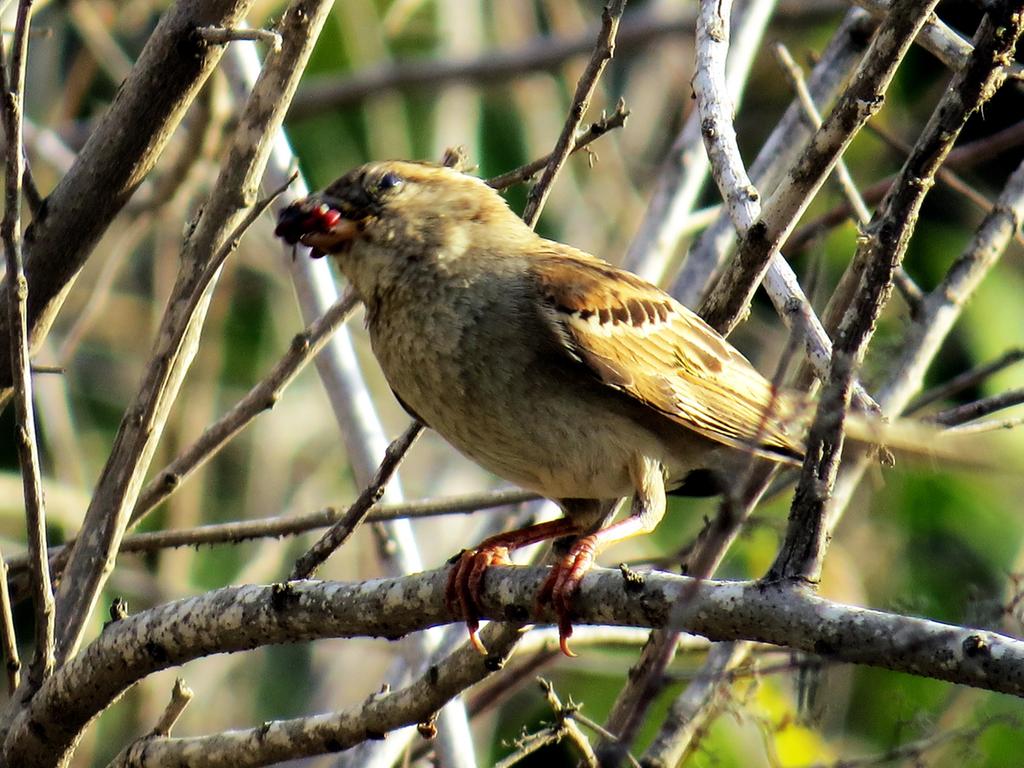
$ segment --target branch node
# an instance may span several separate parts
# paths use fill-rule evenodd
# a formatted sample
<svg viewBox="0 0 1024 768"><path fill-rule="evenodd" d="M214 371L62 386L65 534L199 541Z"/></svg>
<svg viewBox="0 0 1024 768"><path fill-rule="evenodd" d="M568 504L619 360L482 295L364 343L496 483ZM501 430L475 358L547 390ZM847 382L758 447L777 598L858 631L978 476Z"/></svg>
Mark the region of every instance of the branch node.
<svg viewBox="0 0 1024 768"><path fill-rule="evenodd" d="M192 689L186 684L182 678L177 678L171 694L171 698L164 712L151 733L149 737L168 737L172 729L194 696Z"/></svg>
<svg viewBox="0 0 1024 768"><path fill-rule="evenodd" d="M224 45L233 41L255 41L265 43L275 52L280 51L282 43L281 35L273 30L258 28L244 28L211 26L197 27L197 34L206 42L216 45Z"/></svg>

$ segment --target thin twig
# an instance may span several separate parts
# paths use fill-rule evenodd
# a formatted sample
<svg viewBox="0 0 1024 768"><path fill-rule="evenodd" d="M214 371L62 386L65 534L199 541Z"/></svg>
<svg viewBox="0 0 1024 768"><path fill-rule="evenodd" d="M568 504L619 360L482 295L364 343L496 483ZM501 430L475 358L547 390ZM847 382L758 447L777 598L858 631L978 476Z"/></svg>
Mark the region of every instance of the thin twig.
<svg viewBox="0 0 1024 768"><path fill-rule="evenodd" d="M904 411L904 415L910 415L935 402L945 399L977 385L987 378L1024 359L1024 349L1018 348L1009 350L995 360L968 370L941 384L927 391L911 402Z"/></svg>
<svg viewBox="0 0 1024 768"><path fill-rule="evenodd" d="M962 196L979 210L986 212L991 209L993 202L984 194L971 185L951 168L957 159L952 150L945 163L936 173L936 180L952 191ZM867 129L877 136L886 144L904 157L910 154L912 148L892 131L877 122L868 123ZM1024 244L1024 235L1018 234L1017 241Z"/></svg>
<svg viewBox="0 0 1024 768"><path fill-rule="evenodd" d="M925 753L938 747L954 743L962 743L965 755L980 748L979 739L995 725L1003 725L1014 734L1018 733L1024 723L1017 717L1007 714L986 716L981 723L972 726L948 729L938 728L930 735L904 743L895 745L876 755L839 759L833 762L813 764L807 768L878 768L895 764L899 762L904 765L923 766L938 764L938 760L925 759Z"/></svg>
<svg viewBox="0 0 1024 768"><path fill-rule="evenodd" d="M601 738L614 742L616 739L615 735L606 729L600 724L584 715L579 711L575 711L572 716L574 720L584 727L592 731ZM631 752L625 751L625 758L633 768L640 768L640 764ZM574 636L574 646L578 645Z"/></svg>
<svg viewBox="0 0 1024 768"><path fill-rule="evenodd" d="M994 431L1015 429L1024 424L1024 417L1015 417L1011 418L981 421L950 427L943 434L955 435L960 437L968 435L974 435L992 432Z"/></svg>
<svg viewBox="0 0 1024 768"><path fill-rule="evenodd" d="M192 689L179 676L176 680L172 690L171 699L150 735L165 737L169 736L174 726L194 696Z"/></svg>
<svg viewBox="0 0 1024 768"><path fill-rule="evenodd" d="M35 428L28 343L27 305L29 286L24 270L21 233L21 201L24 160L22 136L22 112L27 46L32 0L20 0L12 46L10 67L3 66L3 123L6 140L5 163L5 208L1 228L6 260L6 271L10 352L16 415L16 442L23 483L23 492L31 567L30 571L35 611L36 650L28 672L29 687L34 691L54 670L54 602L47 556L46 522L37 439ZM9 666L17 661L17 651L11 647L6 647ZM5 639L14 635L12 627L3 631ZM1 610L5 618L10 618L10 605ZM4 59L0 45L0 65ZM0 591L0 599L8 595Z"/></svg>
<svg viewBox="0 0 1024 768"><path fill-rule="evenodd" d="M205 266L205 273L199 284L204 286L210 284L226 260L238 247L242 238L247 231L294 182L297 177L297 171L268 194L248 207L241 219L228 236L219 246ZM201 300L202 290L197 290L192 299L193 304L191 310Z"/></svg>
<svg viewBox="0 0 1024 768"><path fill-rule="evenodd" d="M27 424L34 429L34 419L24 410L33 406L30 395L31 377L26 368L29 364L25 331L25 310L27 290L23 273L20 240L20 213L17 201L11 206L11 194L17 194L17 182L11 177L11 146L19 143L21 131L12 131L15 135L15 142L9 140L5 160L7 174L5 182L5 208L1 226L5 254L6 274L11 332L10 336L12 369L17 424ZM0 644L3 652L9 694L13 695L20 684L21 664L14 623L8 579L8 566L0 550L0 575L3 579L0 589ZM22 471L23 493L28 508L29 492L36 493L31 471L33 465L29 462ZM0 88L7 94L8 75L2 41L0 39ZM9 122L14 123L18 119L13 110L4 108L4 130L7 135ZM19 447L28 440L18 428ZM35 441L27 446L31 456ZM36 580L33 574L33 587Z"/></svg>
<svg viewBox="0 0 1024 768"><path fill-rule="evenodd" d="M533 627L517 645L516 660L503 668L500 681L473 692L467 697L467 708L471 717L475 718L500 706L520 690L521 684L534 678L541 669L561 656L557 627ZM650 631L634 628L623 628L593 625L574 627L573 646L641 647L650 635ZM578 711L573 716L582 726L592 731L603 739L614 743L617 736ZM710 644L703 638L693 635L681 635L679 651L704 653ZM429 745L422 744L413 749L410 757L413 763L425 757L431 751ZM627 753L627 759L632 759L632 755Z"/></svg>
<svg viewBox="0 0 1024 768"><path fill-rule="evenodd" d="M551 682L538 676L537 680L543 692L548 705L555 716L558 730L562 731L562 736L569 739L579 753L582 766L586 768L598 768L598 760L588 740L575 720L579 707L570 700L568 704L563 704L555 691Z"/></svg>
<svg viewBox="0 0 1024 768"><path fill-rule="evenodd" d="M733 641L716 643L710 649L703 665L683 692L675 698L656 736L642 756L646 765L679 765L686 754L693 750L701 733L705 730L709 721L719 709L725 688L734 680L730 672L745 661L753 647L751 642Z"/></svg>
<svg viewBox="0 0 1024 768"><path fill-rule="evenodd" d="M49 365L32 363L30 366L30 371L32 375L64 375L67 371L66 367L58 365Z"/></svg>
<svg viewBox="0 0 1024 768"><path fill-rule="evenodd" d="M265 43L275 52L280 50L282 41L280 34L273 30L258 28L251 28L206 26L196 29L198 35L211 44L226 44L233 41L255 41Z"/></svg>
<svg viewBox="0 0 1024 768"><path fill-rule="evenodd" d="M947 157L943 170L969 168L999 155L1024 143L1024 120L987 137L954 148ZM793 252L803 251L821 232L843 224L851 214L851 209L847 203L843 203L799 228L787 239L786 248ZM895 178L894 174L871 185L861 192L862 197L869 205L883 200ZM979 206L986 214L993 207L984 196L968 187L973 194L967 196L968 200L978 205L984 197L987 203ZM1016 232L1013 237L1024 244L1024 233ZM877 127L869 122L868 129L874 131Z"/></svg>
<svg viewBox="0 0 1024 768"><path fill-rule="evenodd" d="M130 528L165 500L195 471L205 464L236 436L258 415L275 406L283 391L328 342L333 334L355 309L357 300L353 293L346 293L320 318L294 337L288 351L262 380L258 383L222 417L208 427L198 439L163 469L159 471L141 493L130 518Z"/></svg>
<svg viewBox="0 0 1024 768"><path fill-rule="evenodd" d="M626 0L609 0L602 13L602 26L588 65L578 81L567 119L549 160L539 180L529 193L522 218L531 227L535 226L555 178L562 168L573 149L575 134L585 115L599 79L608 61L612 58L620 19L625 8Z"/></svg>
<svg viewBox="0 0 1024 768"><path fill-rule="evenodd" d="M889 416L898 415L920 389L928 368L940 350L970 299L1004 254L1024 216L1024 163L1020 163L1011 173L993 208L985 218L941 282L925 297L920 314L912 319L885 368L891 372L879 388L878 397L884 413ZM846 463L835 486L828 522L829 531L834 530L851 500L868 465L867 459L862 456Z"/></svg>
<svg viewBox="0 0 1024 768"><path fill-rule="evenodd" d="M950 152L945 167L958 169L969 168L1019 146L1024 142L1024 119L990 135L960 146Z"/></svg>
<svg viewBox="0 0 1024 768"><path fill-rule="evenodd" d="M344 516L336 523L304 554L297 560L288 581L299 580L309 578L322 563L339 547L347 540L382 496L386 485L413 444L422 432L423 424L418 421L414 421L402 434L390 444L372 480L346 512Z"/></svg>
<svg viewBox="0 0 1024 768"><path fill-rule="evenodd" d="M710 168L709 158L704 148L699 110L692 109L662 163L644 215L623 259L623 266L655 284L661 284L675 261L682 240L692 228L693 211L705 186ZM724 86L734 105L740 105L765 32L777 7L775 0L754 0L743 4L732 19L734 43L728 51ZM686 297L684 304L695 303L691 297Z"/></svg>
<svg viewBox="0 0 1024 768"><path fill-rule="evenodd" d="M783 71L787 76L808 121L815 132L821 127L822 118L805 82L802 70L782 43L774 45L773 51ZM822 315L822 322L826 331L832 337L840 321L860 284L861 272L856 268L859 263L854 259L843 274ZM835 163L833 175L859 225L863 227L869 225L871 213L861 195L844 160L840 156ZM894 283L905 285L905 295L913 311L919 308L920 290L914 291L916 287L903 271L901 266L894 275ZM797 376L797 388L808 388L813 380L810 366L805 364ZM897 275L902 276L902 280L897 280Z"/></svg>
<svg viewBox="0 0 1024 768"><path fill-rule="evenodd" d="M536 752L548 746L559 743L566 733L556 726L547 726L535 732L522 735L512 742L515 750L494 764L493 768L511 768Z"/></svg>
<svg viewBox="0 0 1024 768"><path fill-rule="evenodd" d="M295 536L332 525L341 520L345 510L334 507L327 507L314 512L295 515L282 515L262 519L213 524L178 530L156 531L126 536L122 541L118 554L150 552L176 547L224 544L234 544L256 539ZM403 519L418 519L450 515L460 515L538 500L537 494L517 489L490 492L380 505L371 509L366 518L366 522L382 522ZM72 540L63 545L51 548L49 552L52 572L59 577L66 561L68 549L73 544ZM14 577L24 572L28 558L23 554L13 556L7 564ZM16 579L13 583L15 599L25 590Z"/></svg>
<svg viewBox="0 0 1024 768"><path fill-rule="evenodd" d="M772 47L772 51L804 111L806 118L813 129L818 131L822 122L821 115L810 93L802 70L783 43L779 42ZM834 170L835 179L859 221L865 225L872 215L860 195L844 160L840 157L836 162Z"/></svg>
<svg viewBox="0 0 1024 768"><path fill-rule="evenodd" d="M576 136L571 152L574 153L582 149L611 130L624 126L626 119L630 114L624 102L621 98L610 116L603 115L600 119L594 122L583 132ZM553 160L554 151L531 162L487 180L487 185L500 190L505 189L515 184L527 181L547 166Z"/></svg>
<svg viewBox="0 0 1024 768"><path fill-rule="evenodd" d="M0 650L3 654L5 674L7 681L9 694L13 694L20 684L21 663L17 645L17 640L14 629L14 621L11 606L11 597L8 582L9 567L0 555L0 603Z"/></svg>
<svg viewBox="0 0 1024 768"><path fill-rule="evenodd" d="M23 191L24 198L28 204L30 212L33 218L38 217L42 211L44 199L35 181L27 156L23 159L24 165L24 169L22 177Z"/></svg>
<svg viewBox="0 0 1024 768"><path fill-rule="evenodd" d="M929 420L945 426L959 426L999 411L1024 403L1024 388L1008 391L959 406L942 411L931 416Z"/></svg>

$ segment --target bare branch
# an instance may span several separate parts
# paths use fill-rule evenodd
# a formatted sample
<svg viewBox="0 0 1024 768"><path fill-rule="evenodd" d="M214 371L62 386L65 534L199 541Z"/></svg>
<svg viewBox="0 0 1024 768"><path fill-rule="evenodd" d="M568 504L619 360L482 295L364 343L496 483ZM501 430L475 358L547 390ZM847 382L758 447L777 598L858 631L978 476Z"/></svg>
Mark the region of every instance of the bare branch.
<svg viewBox="0 0 1024 768"><path fill-rule="evenodd" d="M716 644L710 649L707 659L695 678L673 702L658 733L643 755L644 765L657 765L670 766L680 764L685 754L696 744L699 734L706 726L711 717L718 712L724 681L729 681L729 672L739 666L747 657L753 645L745 642L725 642Z"/></svg>
<svg viewBox="0 0 1024 768"><path fill-rule="evenodd" d="M197 29L197 33L205 40L213 44L223 45L233 41L254 41L263 43L268 45L272 51L279 51L282 43L281 35L275 31L269 29L237 27L233 28L206 26Z"/></svg>
<svg viewBox="0 0 1024 768"><path fill-rule="evenodd" d="M185 244L181 260L182 266L162 321L155 350L133 405L128 409L86 515L80 537L71 554L57 598L59 630L58 658L63 661L74 653L117 552L145 472L177 392L194 355L210 294L222 259L235 247L242 225L253 220L246 202L254 198L270 149L270 140L283 119L284 111L330 6L326 0L296 0L280 22L284 44L280 53L271 53L243 114L218 181L203 212Z"/></svg>
<svg viewBox="0 0 1024 768"><path fill-rule="evenodd" d="M209 654L247 650L258 644L305 641L320 637L397 636L458 618L448 614L443 598L448 572L445 568L413 576L349 584L333 582L294 582L287 585L230 587L151 609L109 625L104 633L44 683L25 711L17 716L5 741L3 757L12 765L37 768L64 754L84 726L130 685L145 675ZM687 599L686 628L716 640L752 639L816 653L834 661L868 664L1024 697L1024 641L984 630L965 628L832 602L799 587L783 584L701 581L665 574L645 574L643 584L624 581L618 570L596 569L584 580L576 605L578 624L663 626L681 599ZM501 665L505 654L485 658L466 646L407 688L380 694L341 712L197 738L149 740L127 765L152 766L173 762L239 768L345 748L401 726L426 721L445 701ZM535 609L535 594L548 571L543 568L494 568L485 583L483 612L489 619L528 618ZM497 648L496 635L507 640L518 632L495 621L486 628L488 647ZM549 622L555 617L546 611L535 618Z"/></svg>
<svg viewBox="0 0 1024 768"><path fill-rule="evenodd" d="M11 364L16 416L16 443L22 479L30 559L30 573L35 611L36 650L28 673L29 693L53 672L54 664L54 602L47 554L46 520L34 413L29 355L28 302L30 287L24 268L21 234L21 217L22 181L25 169L22 133L22 113L28 37L32 0L19 0L9 68L3 63L4 51L0 44L0 64L3 88L3 124L5 138L5 203L3 220L0 224L6 261L6 281L7 319L9 332L7 349ZM5 650L8 661L9 683L15 681L18 660L12 625L3 628ZM5 623L11 616L9 602L1 608ZM1 556L0 571L7 572ZM0 597L9 597L5 589Z"/></svg>
<svg viewBox="0 0 1024 768"><path fill-rule="evenodd" d="M930 418L937 423L948 426L959 426L999 411L1024 403L1024 389L1015 389L940 412Z"/></svg>
<svg viewBox="0 0 1024 768"><path fill-rule="evenodd" d="M611 130L624 126L626 119L629 115L629 110L625 108L625 102L621 98L611 116L603 116L593 123L583 132L576 136L571 152L574 153L582 149ZM531 162L505 173L487 180L487 185L500 190L528 180L546 167L552 161L553 152Z"/></svg>
<svg viewBox="0 0 1024 768"><path fill-rule="evenodd" d="M255 539L294 536L332 525L341 520L345 510L334 507L327 507L315 512L200 526L181 530L156 531L124 536L118 553L156 552L162 549L231 543L235 544ZM366 522L384 522L402 519L417 519L449 515L460 515L538 500L538 496L532 492L510 489L425 500L378 505L367 514ZM58 576L66 563L67 551L72 542L50 549L51 569ZM8 567L15 578L27 568L27 556L15 555L8 561ZM15 596L24 596L24 588L16 578L12 586Z"/></svg>
<svg viewBox="0 0 1024 768"><path fill-rule="evenodd" d="M758 192L752 185L744 167L732 123L731 104L724 86L725 60L729 39L727 18L730 2L712 3L702 2L697 34L698 69L694 79L694 87L701 116L702 133L711 163L712 172L737 231L746 243L752 237L761 240L762 227L754 222L761 212ZM738 321L758 283L764 278L766 290L787 326L802 333L808 357L820 377L827 376L831 355L831 342L803 292L795 275L785 260L768 253L755 274L742 265L744 254L742 247L732 267L722 275L711 294L701 303L700 314L721 332L728 333ZM878 410L873 401L858 384L857 401L864 409ZM741 273L754 280L747 287L747 294L737 277ZM839 105L850 95L848 88Z"/></svg>
<svg viewBox="0 0 1024 768"><path fill-rule="evenodd" d="M171 698L164 712L154 728L152 735L165 737L169 736L174 726L194 696L192 689L180 677L176 679Z"/></svg>
<svg viewBox="0 0 1024 768"><path fill-rule="evenodd" d="M620 20L625 8L626 0L609 0L602 13L602 25L588 65L578 81L567 120L539 180L530 191L522 217L529 227L535 226L555 178L573 150L576 132L585 115L599 79L607 63L614 56L615 40Z"/></svg>
<svg viewBox="0 0 1024 768"><path fill-rule="evenodd" d="M20 684L21 663L17 643L11 606L11 598L8 583L9 567L0 556L0 604L0 650L3 654L4 662L4 668L7 680L9 694L13 695Z"/></svg>
<svg viewBox="0 0 1024 768"><path fill-rule="evenodd" d="M699 110L692 110L663 162L654 190L638 231L632 240L623 261L625 267L656 284L660 284L673 263L681 239L687 233L689 220L708 176L709 160L703 145ZM734 36L736 43L729 50L724 86L735 105L741 102L750 72L767 26L777 4L772 0L759 0L743 4L737 11Z"/></svg>
<svg viewBox="0 0 1024 768"><path fill-rule="evenodd" d="M886 90L899 64L935 3L931 0L899 0L878 30L853 80L786 177L761 209L756 197L739 191L750 188L749 181L736 182L725 179L719 182L727 201L732 200L734 219L743 238L738 252L702 306L702 315L719 330L727 331L734 327L745 311L757 287L773 264L777 270L783 259L778 254L781 245L855 134L882 105ZM728 130L720 119L704 129L712 140L709 149L720 145L721 132ZM815 361L818 372L827 371L827 360ZM827 348L828 340L822 330L819 342ZM777 308L780 301L773 295ZM729 134L735 144L734 132Z"/></svg>
<svg viewBox="0 0 1024 768"><path fill-rule="evenodd" d="M324 315L294 337L289 349L268 374L222 417L208 427L198 439L165 468L156 473L155 477L141 492L130 519L131 527L168 497L195 471L201 467L214 456L258 415L275 406L283 391L328 342L333 332L345 322L355 309L357 300L354 294L346 293Z"/></svg>
<svg viewBox="0 0 1024 768"><path fill-rule="evenodd" d="M1024 14L1000 5L985 16L975 38L976 45L965 67L957 73L930 118L891 191L881 205L855 253L851 269L862 274L859 293L842 319L834 349L831 373L809 433L805 463L790 513L786 540L767 578L793 578L817 582L830 533L826 518L826 506L836 479L843 445L843 423L850 401L853 375L863 359L877 319L891 291L894 272L902 261L923 200L934 181L934 176L969 117L990 99L1006 78L1004 63L1012 59L1014 48L1024 26Z"/></svg>
<svg viewBox="0 0 1024 768"><path fill-rule="evenodd" d="M32 349L44 337L64 300L70 285L87 260L96 242L154 165L182 116L221 56L222 47L209 45L195 34L195 27L207 25L233 26L242 20L253 0L179 0L164 15L114 101L69 170L45 200L45 213L34 221L25 234L25 274L32 289L28 305L29 342ZM0 395L11 386L8 343L0 342ZM8 337L6 298L0 294L0 340Z"/></svg>
<svg viewBox="0 0 1024 768"><path fill-rule="evenodd" d="M288 351L264 379L258 383L228 412L205 430L196 441L156 475L142 491L129 520L128 531L180 487L182 483L214 456L259 414L274 406L281 393L310 360L327 344L332 334L351 314L357 301L353 294L345 294L322 316L294 338ZM311 515L208 526L192 531L172 531L149 534L123 541L119 552L146 551L170 547L242 541L250 538L291 535L332 524L338 518L332 509ZM50 567L56 575L63 571L75 539L71 538L64 545L50 549ZM26 558L17 556L11 560L12 570L16 574L25 568ZM531 494L520 494L532 499Z"/></svg>
<svg viewBox="0 0 1024 768"><path fill-rule="evenodd" d="M814 67L808 81L808 89L815 103L825 105L833 101L866 50L875 24L868 13L855 8L849 11ZM723 208L718 217L691 247L671 288L671 293L688 306L696 306L704 293L706 285L736 241L736 232L727 209ZM812 133L803 116L803 110L798 100L794 99L762 147L750 168L749 175L758 188L765 192L774 188L796 158L801 148Z"/></svg>
<svg viewBox="0 0 1024 768"><path fill-rule="evenodd" d="M1024 122L1020 122L987 137L953 148L937 176L940 180L958 180L954 188L986 214L992 209L993 203L983 195L964 183L950 168L969 168L1024 143ZM810 242L822 232L846 221L852 211L848 204L842 204L795 230L786 243L788 249L795 252L805 249ZM861 195L868 204L875 204L882 200L892 186L896 175L879 181L864 189ZM879 131L876 125L869 124L868 129L889 140L895 140L888 132ZM1024 234L1017 232L1014 238L1024 244ZM909 154L908 147L905 154Z"/></svg>
<svg viewBox="0 0 1024 768"><path fill-rule="evenodd" d="M347 540L383 495L385 486L395 472L408 451L420 435L424 427L422 423L414 420L411 425L397 438L390 444L380 465L371 482L361 493L342 518L329 529L308 551L297 560L289 577L290 581L308 579L330 555Z"/></svg>
<svg viewBox="0 0 1024 768"><path fill-rule="evenodd" d="M598 768L598 761L588 740L575 720L579 707L570 700L569 704L563 704L550 682L542 678L536 678L545 696L547 703L556 719L557 726L572 743L579 753L581 764L585 768Z"/></svg>
<svg viewBox="0 0 1024 768"><path fill-rule="evenodd" d="M973 368L929 390L917 398L904 409L904 415L910 415L933 403L951 396L975 386L996 373L1024 359L1024 349L1011 349L993 361Z"/></svg>

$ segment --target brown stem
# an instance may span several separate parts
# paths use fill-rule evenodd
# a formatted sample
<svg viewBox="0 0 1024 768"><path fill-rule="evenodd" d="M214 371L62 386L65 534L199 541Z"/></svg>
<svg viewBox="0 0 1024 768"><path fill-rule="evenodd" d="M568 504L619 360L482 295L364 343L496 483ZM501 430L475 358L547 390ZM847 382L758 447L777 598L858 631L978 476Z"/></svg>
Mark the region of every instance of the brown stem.
<svg viewBox="0 0 1024 768"><path fill-rule="evenodd" d="M309 578L322 563L339 547L347 540L384 493L384 488L424 428L422 423L414 421L404 432L389 445L381 462L370 484L366 487L340 520L336 523L304 554L298 559L289 577L290 581Z"/></svg>
<svg viewBox="0 0 1024 768"><path fill-rule="evenodd" d="M535 226L555 178L562 168L573 149L575 134L585 115L599 79L605 67L614 54L615 39L621 17L627 0L610 0L602 12L602 26L590 60L577 85L567 119L540 179L529 193L522 218L531 227Z"/></svg>
<svg viewBox="0 0 1024 768"><path fill-rule="evenodd" d="M9 333L7 349L10 356L16 415L16 442L22 477L35 619L36 651L29 669L27 695L36 689L54 670L54 602L47 556L46 521L37 438L35 429L28 341L28 314L29 282L25 275L20 228L24 160L22 134L22 111L28 35L32 0L21 0L18 7L9 68L3 66L3 123L6 140L5 157L5 206L3 220L0 225L6 258L7 314ZM14 682L17 659L16 647L8 644L13 638L13 627L5 627L3 633L10 683ZM1 608L5 620L10 618L10 603ZM10 598L5 590L0 593L0 599ZM0 558L0 569L7 569ZM0 48L0 63L4 57Z"/></svg>

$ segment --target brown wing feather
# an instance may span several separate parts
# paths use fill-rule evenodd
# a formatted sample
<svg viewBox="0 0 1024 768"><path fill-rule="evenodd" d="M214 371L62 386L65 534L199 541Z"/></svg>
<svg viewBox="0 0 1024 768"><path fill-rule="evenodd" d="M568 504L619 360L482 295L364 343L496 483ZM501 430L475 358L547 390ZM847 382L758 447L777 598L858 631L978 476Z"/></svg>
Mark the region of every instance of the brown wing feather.
<svg viewBox="0 0 1024 768"><path fill-rule="evenodd" d="M676 422L710 439L791 461L802 457L803 446L799 434L800 404L791 394L779 392L733 347L699 317L658 288L636 276L582 252L552 242L536 261L533 276L544 300L546 316L557 336L567 343L567 352L585 363L602 382L640 400Z"/></svg>

